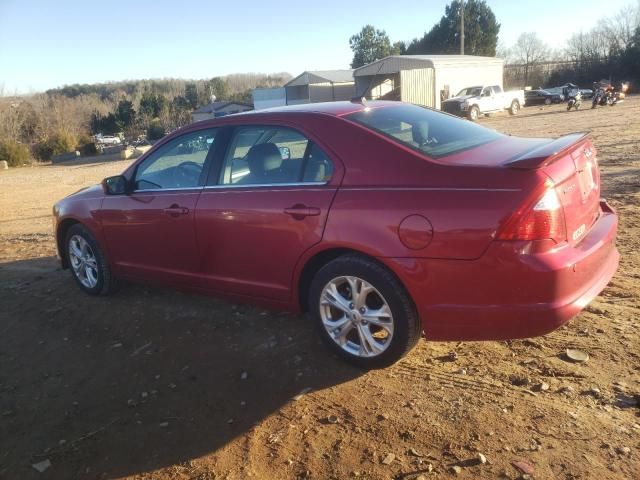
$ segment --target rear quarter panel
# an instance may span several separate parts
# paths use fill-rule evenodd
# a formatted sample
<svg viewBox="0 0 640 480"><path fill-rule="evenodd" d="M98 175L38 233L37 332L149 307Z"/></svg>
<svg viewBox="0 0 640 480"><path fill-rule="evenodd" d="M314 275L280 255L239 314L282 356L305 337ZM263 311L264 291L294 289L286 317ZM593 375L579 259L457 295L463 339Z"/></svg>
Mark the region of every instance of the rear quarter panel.
<svg viewBox="0 0 640 480"><path fill-rule="evenodd" d="M333 150L341 157L346 167L343 181L332 205L322 241L334 245L368 251L377 256L472 259L480 257L492 240L497 228L520 204L539 179L536 174L502 167L447 164L446 156L433 163L412 150L346 120L336 119L329 121L311 119L310 126L318 136L332 139ZM399 240L398 229L400 224L408 215L422 215L432 224L433 238L429 245L421 249L409 249ZM490 156L497 153L489 147L460 153L455 156L474 155Z"/></svg>

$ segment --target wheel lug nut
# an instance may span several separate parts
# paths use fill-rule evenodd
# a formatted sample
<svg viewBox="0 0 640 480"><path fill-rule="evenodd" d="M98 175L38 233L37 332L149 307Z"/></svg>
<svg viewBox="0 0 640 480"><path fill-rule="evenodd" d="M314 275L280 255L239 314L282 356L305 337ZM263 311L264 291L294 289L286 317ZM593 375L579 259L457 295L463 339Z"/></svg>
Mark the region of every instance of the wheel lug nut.
<svg viewBox="0 0 640 480"><path fill-rule="evenodd" d="M360 309L360 313L365 313L366 311L365 307L361 307Z"/></svg>
<svg viewBox="0 0 640 480"><path fill-rule="evenodd" d="M352 303L350 303L349 306L350 309L353 309L354 308L354 304Z"/></svg>

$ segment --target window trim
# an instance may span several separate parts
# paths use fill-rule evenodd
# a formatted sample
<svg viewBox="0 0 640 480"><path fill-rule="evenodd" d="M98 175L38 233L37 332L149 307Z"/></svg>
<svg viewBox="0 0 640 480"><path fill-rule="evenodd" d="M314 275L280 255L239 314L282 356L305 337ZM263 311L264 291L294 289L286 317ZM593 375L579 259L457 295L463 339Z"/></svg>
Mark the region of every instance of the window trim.
<svg viewBox="0 0 640 480"><path fill-rule="evenodd" d="M202 171L198 181L199 185L192 187L175 187L144 189L136 189L137 175L140 168L148 159L153 157L156 153L168 145L185 136L196 134L200 132L209 131L215 132L214 138L219 136L225 127L215 127L207 127L182 133L164 141L158 145L157 149L149 151L149 153L136 164L132 174L130 182L132 190L131 194L136 193L153 192L158 193L172 191L179 191L200 190L206 186L207 181L213 160L214 155L217 148L215 139L212 146L208 151L204 161ZM222 140L226 140L223 136Z"/></svg>
<svg viewBox="0 0 640 480"><path fill-rule="evenodd" d="M330 182L326 181L324 182L297 182L279 183L251 184L245 184L241 185L235 184L223 184L207 186L203 187L205 191L207 190L234 189L258 189L280 187L296 187L319 186L326 186Z"/></svg>

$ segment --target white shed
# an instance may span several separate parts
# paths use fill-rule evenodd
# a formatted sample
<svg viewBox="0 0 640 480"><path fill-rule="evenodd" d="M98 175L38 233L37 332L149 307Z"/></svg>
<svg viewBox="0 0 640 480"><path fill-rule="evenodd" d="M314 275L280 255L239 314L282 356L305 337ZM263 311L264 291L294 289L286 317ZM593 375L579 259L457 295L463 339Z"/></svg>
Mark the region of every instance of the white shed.
<svg viewBox="0 0 640 480"><path fill-rule="evenodd" d="M287 105L291 105L342 100L350 100L354 95L355 91L353 74L353 70L325 70L321 71L306 71L291 80L285 85Z"/></svg>
<svg viewBox="0 0 640 480"><path fill-rule="evenodd" d="M499 58L465 55L397 55L387 57L354 70L357 95L373 99L387 99L404 101L439 109L441 101L454 95L464 87L483 84L498 85L503 86L503 60Z"/></svg>
<svg viewBox="0 0 640 480"><path fill-rule="evenodd" d="M252 91L254 109L258 110L286 105L286 92L284 87L277 87L273 88L257 88Z"/></svg>

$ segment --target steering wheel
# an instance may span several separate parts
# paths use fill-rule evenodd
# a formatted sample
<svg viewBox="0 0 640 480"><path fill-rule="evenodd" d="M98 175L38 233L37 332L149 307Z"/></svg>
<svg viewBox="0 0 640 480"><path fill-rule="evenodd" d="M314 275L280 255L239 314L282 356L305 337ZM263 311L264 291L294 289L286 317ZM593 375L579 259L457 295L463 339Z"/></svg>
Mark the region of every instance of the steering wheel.
<svg viewBox="0 0 640 480"><path fill-rule="evenodd" d="M176 169L180 177L180 183L182 184L184 180L185 186L195 186L198 184L202 170L202 165L192 161L185 161L177 166Z"/></svg>

